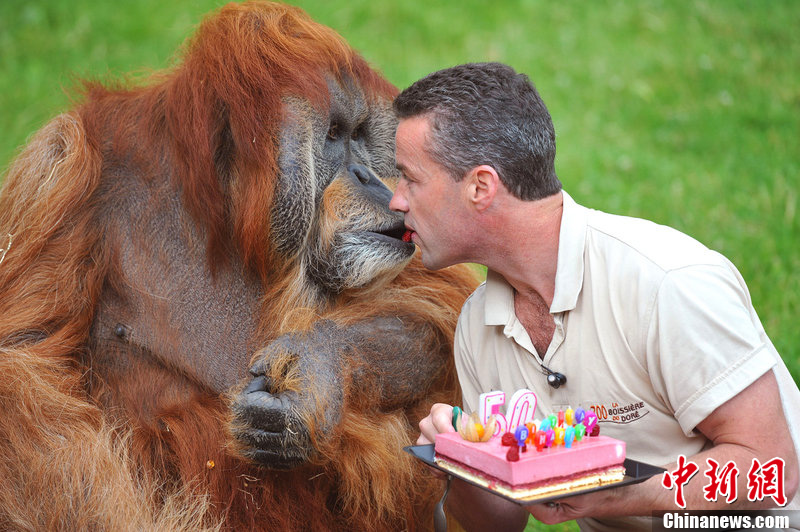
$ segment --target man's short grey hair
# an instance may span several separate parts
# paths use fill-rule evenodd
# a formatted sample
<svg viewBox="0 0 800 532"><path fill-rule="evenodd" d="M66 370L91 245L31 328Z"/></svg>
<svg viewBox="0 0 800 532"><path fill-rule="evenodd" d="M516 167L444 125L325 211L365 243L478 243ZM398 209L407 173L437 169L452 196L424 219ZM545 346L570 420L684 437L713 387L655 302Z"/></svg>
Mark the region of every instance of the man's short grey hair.
<svg viewBox="0 0 800 532"><path fill-rule="evenodd" d="M533 200L549 196L562 189L554 168L555 150L555 133L550 115L544 103L528 77L501 63L470 63L434 72L411 85L395 99L394 108L399 119L421 116L427 116L431 122L430 144L427 148L429 155L446 169L455 180L460 181L470 169L480 165L490 165L496 170L502 182L514 196L524 200Z"/></svg>

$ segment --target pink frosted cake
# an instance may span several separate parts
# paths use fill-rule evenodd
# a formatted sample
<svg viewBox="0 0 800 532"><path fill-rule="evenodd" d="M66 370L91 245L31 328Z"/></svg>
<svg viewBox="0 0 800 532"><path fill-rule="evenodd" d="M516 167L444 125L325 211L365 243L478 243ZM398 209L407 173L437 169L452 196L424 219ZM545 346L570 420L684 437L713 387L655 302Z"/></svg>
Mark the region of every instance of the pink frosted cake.
<svg viewBox="0 0 800 532"><path fill-rule="evenodd" d="M473 414L469 420L459 419L457 423L458 432L438 434L435 443L435 462L444 469L515 499L530 500L619 481L624 478L625 442L598 434L597 417L593 412L585 412L581 409L553 414L540 421L533 421L536 399L532 392L523 389L512 397L508 418L487 407L482 393L481 415ZM527 397L528 408L518 409L520 397Z"/></svg>

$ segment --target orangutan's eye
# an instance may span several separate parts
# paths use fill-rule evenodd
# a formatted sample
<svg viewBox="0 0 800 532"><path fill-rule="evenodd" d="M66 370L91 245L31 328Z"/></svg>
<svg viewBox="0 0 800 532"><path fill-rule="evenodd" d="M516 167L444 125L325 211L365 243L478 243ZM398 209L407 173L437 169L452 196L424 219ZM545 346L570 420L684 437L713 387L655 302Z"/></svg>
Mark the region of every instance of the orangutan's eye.
<svg viewBox="0 0 800 532"><path fill-rule="evenodd" d="M338 124L334 122L329 127L327 135L327 139L334 141L339 139L340 135L340 129Z"/></svg>
<svg viewBox="0 0 800 532"><path fill-rule="evenodd" d="M365 125L361 124L353 130L351 134L351 140L356 141L361 140L364 136L364 126Z"/></svg>

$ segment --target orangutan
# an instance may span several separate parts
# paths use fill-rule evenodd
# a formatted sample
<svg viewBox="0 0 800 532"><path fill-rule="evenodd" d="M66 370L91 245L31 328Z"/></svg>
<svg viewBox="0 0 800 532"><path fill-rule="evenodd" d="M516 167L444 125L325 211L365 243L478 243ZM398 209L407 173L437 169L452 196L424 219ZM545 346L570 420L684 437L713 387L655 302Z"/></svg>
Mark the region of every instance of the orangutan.
<svg viewBox="0 0 800 532"><path fill-rule="evenodd" d="M0 530L396 530L428 528L441 484L401 450L417 435L416 423L435 401L457 402L459 394L450 352L456 317L476 281L466 267L426 272L404 234L403 217L387 209L395 170L392 98L397 92L333 31L312 21L300 9L278 4L255 2L226 6L205 20L183 50L181 63L134 88L86 83L80 104L43 126L8 169L0 198Z"/></svg>

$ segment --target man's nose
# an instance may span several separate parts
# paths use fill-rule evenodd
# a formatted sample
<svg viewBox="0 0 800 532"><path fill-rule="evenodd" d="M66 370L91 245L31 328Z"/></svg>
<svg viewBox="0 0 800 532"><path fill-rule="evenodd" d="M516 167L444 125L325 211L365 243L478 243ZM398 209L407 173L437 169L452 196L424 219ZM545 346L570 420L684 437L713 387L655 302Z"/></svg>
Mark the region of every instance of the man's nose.
<svg viewBox="0 0 800 532"><path fill-rule="evenodd" d="M394 211L401 212L408 212L408 203L402 191L403 188L402 181L400 181L389 203L389 208Z"/></svg>

